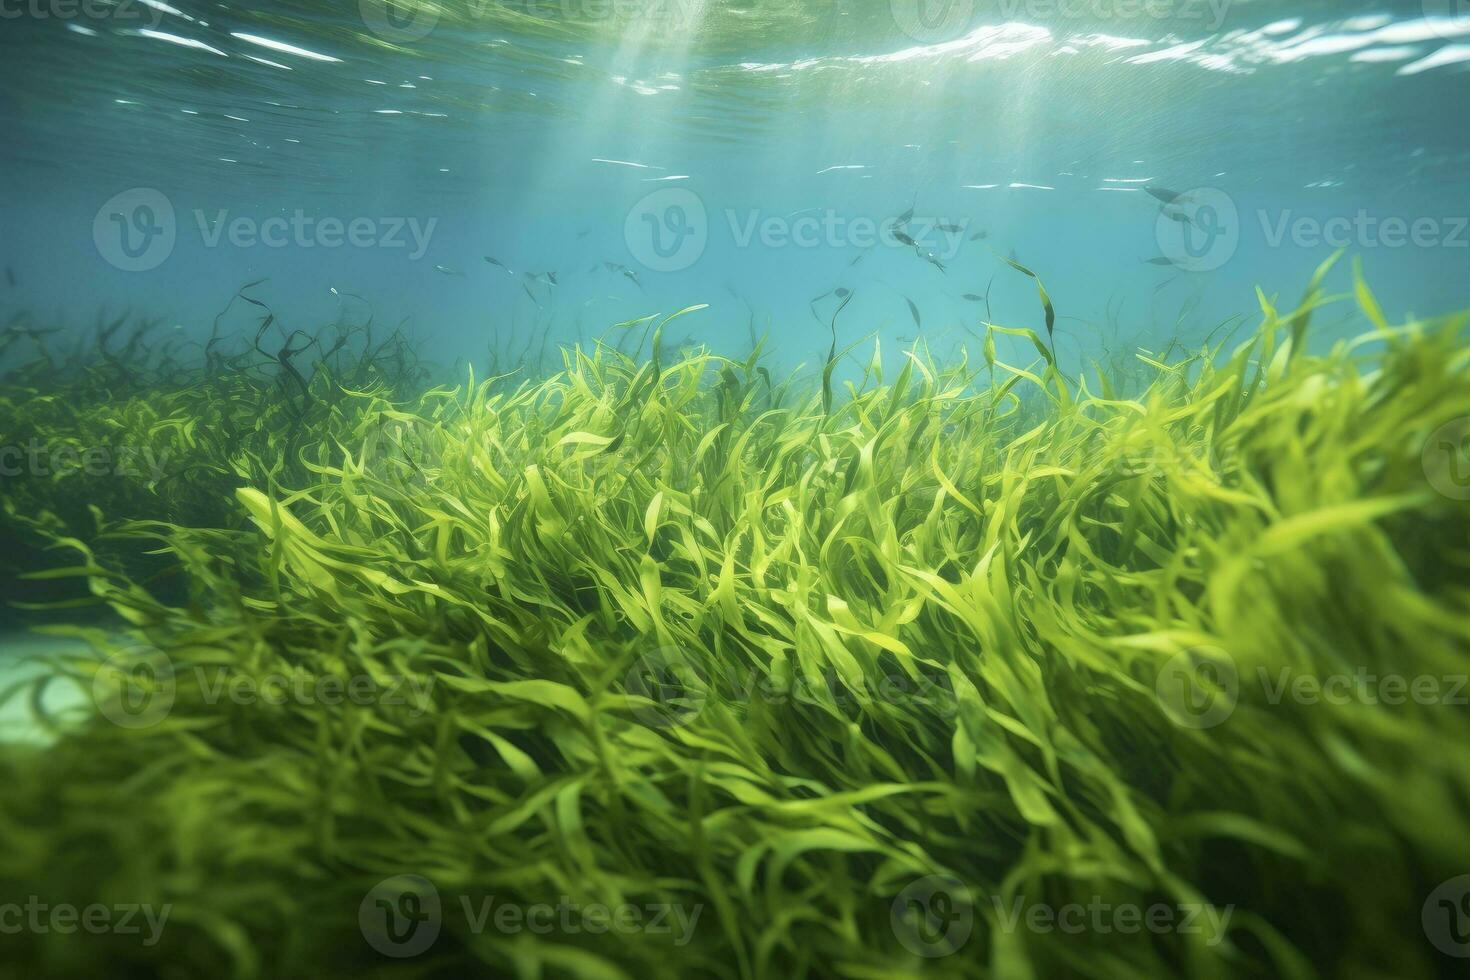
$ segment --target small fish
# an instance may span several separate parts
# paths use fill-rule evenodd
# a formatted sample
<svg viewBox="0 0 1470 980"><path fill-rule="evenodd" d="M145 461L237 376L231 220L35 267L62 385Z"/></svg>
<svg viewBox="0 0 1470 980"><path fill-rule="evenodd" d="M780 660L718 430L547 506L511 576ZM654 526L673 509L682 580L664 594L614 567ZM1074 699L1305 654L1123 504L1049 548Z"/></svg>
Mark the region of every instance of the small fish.
<svg viewBox="0 0 1470 980"><path fill-rule="evenodd" d="M644 288L638 278L637 274L634 270L626 268L622 268L622 274L636 285L638 285L641 291Z"/></svg>
<svg viewBox="0 0 1470 980"><path fill-rule="evenodd" d="M490 256L484 256L484 260L488 263L499 267L505 270L509 274L513 274L512 270L511 270L501 262L495 258Z"/></svg>
<svg viewBox="0 0 1470 980"><path fill-rule="evenodd" d="M942 272L946 272L946 266L931 252L925 252L916 250L916 254L921 258L933 265Z"/></svg>
<svg viewBox="0 0 1470 980"><path fill-rule="evenodd" d="M545 279L552 285L559 285L555 272L550 271L544 274Z"/></svg>
<svg viewBox="0 0 1470 980"><path fill-rule="evenodd" d="M963 227L950 223L943 223L935 226L938 231L949 233L963 233Z"/></svg>
<svg viewBox="0 0 1470 980"><path fill-rule="evenodd" d="M1145 191L1156 199L1165 204L1172 204L1181 198L1182 194L1160 187L1145 187Z"/></svg>
<svg viewBox="0 0 1470 980"><path fill-rule="evenodd" d="M442 274L453 276L462 276L462 273L452 268L442 265L435 264L434 269Z"/></svg>
<svg viewBox="0 0 1470 980"><path fill-rule="evenodd" d="M868 254L867 251L862 251L849 262L849 269L858 263Z"/></svg>
<svg viewBox="0 0 1470 980"><path fill-rule="evenodd" d="M1167 257L1161 256L1156 257L1145 260L1147 264L1158 266L1170 266L1174 265L1173 260Z"/></svg>
<svg viewBox="0 0 1470 980"><path fill-rule="evenodd" d="M983 302L985 297L972 293L967 293L962 295L962 298L968 301L975 302Z"/></svg>
<svg viewBox="0 0 1470 980"><path fill-rule="evenodd" d="M850 294L850 290L845 287L838 287L834 292L838 298L847 298Z"/></svg>
<svg viewBox="0 0 1470 980"><path fill-rule="evenodd" d="M17 281L11 266L6 266L6 276L7 284L12 288L17 285Z"/></svg>
<svg viewBox="0 0 1470 980"><path fill-rule="evenodd" d="M338 290L334 287L329 287L331 294L335 296L339 296Z"/></svg>
<svg viewBox="0 0 1470 980"><path fill-rule="evenodd" d="M578 240L584 239L590 233L591 228L583 230L576 236Z"/></svg>
<svg viewBox="0 0 1470 980"><path fill-rule="evenodd" d="M988 232L985 230L981 230L970 236L969 241L983 240L988 237Z"/></svg>
<svg viewBox="0 0 1470 980"><path fill-rule="evenodd" d="M893 231L894 238L908 246L912 247L916 247L917 243L912 237L901 231Z"/></svg>
<svg viewBox="0 0 1470 980"><path fill-rule="evenodd" d="M541 308L541 303L531 291L528 284L522 279L521 284L526 294L535 303L538 308Z"/></svg>
<svg viewBox="0 0 1470 980"><path fill-rule="evenodd" d="M909 308L916 327L922 327L921 319L919 311L914 302L905 296L905 300Z"/></svg>

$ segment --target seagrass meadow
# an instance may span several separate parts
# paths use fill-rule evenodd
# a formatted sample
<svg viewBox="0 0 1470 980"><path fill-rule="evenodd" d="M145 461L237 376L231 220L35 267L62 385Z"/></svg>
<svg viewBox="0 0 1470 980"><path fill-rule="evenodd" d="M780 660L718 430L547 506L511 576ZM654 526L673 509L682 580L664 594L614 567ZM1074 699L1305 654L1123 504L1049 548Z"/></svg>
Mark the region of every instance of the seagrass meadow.
<svg viewBox="0 0 1470 980"><path fill-rule="evenodd" d="M762 355L666 348L663 337L700 310L624 324L605 341L563 347L547 370L436 382L402 341L358 334L215 344L190 368L116 324L91 353L35 359L9 373L0 392L3 444L126 445L158 466L102 480L77 467L3 483L8 589L33 630L64 643L3 696L28 708L42 738L0 746L0 892L78 908L80 920L5 933L3 969L13 976L731 977L1434 977L1458 967L1454 879L1470 871L1470 719L1458 688L1470 651L1470 497L1438 442L1470 413L1469 314L1417 320L1387 317L1361 277L1323 271L1298 305L1261 298L1258 323L1133 357L1137 370L1057 364L1041 333L981 323L962 354L940 358L916 344L890 369L870 341L815 375L773 376ZM84 929L86 909L140 906L134 931ZM1349 317L1354 338L1313 343L1313 317ZM71 684L87 696L59 711L47 693Z"/></svg>

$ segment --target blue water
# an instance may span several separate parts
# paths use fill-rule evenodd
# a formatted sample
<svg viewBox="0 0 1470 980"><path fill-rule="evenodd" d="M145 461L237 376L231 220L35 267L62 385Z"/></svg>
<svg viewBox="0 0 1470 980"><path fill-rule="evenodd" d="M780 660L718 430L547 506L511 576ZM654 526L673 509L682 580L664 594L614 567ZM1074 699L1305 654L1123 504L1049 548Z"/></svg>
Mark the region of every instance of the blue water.
<svg viewBox="0 0 1470 980"><path fill-rule="evenodd" d="M668 337L744 351L752 333L770 333L774 357L791 366L821 362L842 287L852 294L835 327L843 343L876 334L888 350L923 338L937 354L957 353L983 320L1041 329L1035 285L1000 260L1007 255L1040 275L1057 306L1057 347L1065 361L1111 348L1201 339L1228 317L1258 314L1256 287L1288 306L1338 244L1360 259L1386 310L1429 316L1465 307L1470 213L1470 15L1451 0L1417 3L987 3L652 0L457 3L389 8L378 2L233 4L187 0L88 7L16 0L0 20L2 220L0 313L82 330L104 310L155 318L183 339L199 340L242 283L292 329L352 321L404 326L426 358L444 365L518 357L538 331L554 344L601 336L616 322L707 303ZM236 301L222 321L226 328L252 332L261 310ZM1357 329L1345 311L1321 322L1322 341Z"/></svg>

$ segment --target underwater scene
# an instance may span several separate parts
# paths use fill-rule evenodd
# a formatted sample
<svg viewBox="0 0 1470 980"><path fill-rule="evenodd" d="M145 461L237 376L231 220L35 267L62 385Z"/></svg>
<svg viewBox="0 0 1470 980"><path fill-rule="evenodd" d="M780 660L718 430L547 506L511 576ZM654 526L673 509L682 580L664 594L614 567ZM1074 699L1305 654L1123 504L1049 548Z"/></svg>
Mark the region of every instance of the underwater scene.
<svg viewBox="0 0 1470 980"><path fill-rule="evenodd" d="M903 978L1426 978L1466 976L1470 950L1470 2L1449 0L0 0L0 978Z"/></svg>

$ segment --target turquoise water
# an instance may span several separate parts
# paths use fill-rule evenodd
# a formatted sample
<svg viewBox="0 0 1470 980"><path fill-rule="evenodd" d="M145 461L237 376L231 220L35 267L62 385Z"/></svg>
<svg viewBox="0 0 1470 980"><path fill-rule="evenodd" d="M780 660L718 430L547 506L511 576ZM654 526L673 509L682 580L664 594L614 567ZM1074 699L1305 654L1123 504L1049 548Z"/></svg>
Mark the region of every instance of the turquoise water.
<svg viewBox="0 0 1470 980"><path fill-rule="evenodd" d="M853 293L836 329L845 341L873 333L894 346L922 336L936 351L949 351L983 320L1039 327L1035 287L1000 261L1008 255L1040 274L1056 304L1061 356L1203 336L1230 316L1256 311L1255 286L1288 302L1338 244L1359 257L1387 309L1427 315L1460 307L1470 247L1470 151L1463 102L1470 62L1470 19L1452 3L1118 2L716 2L712 0L480 0L467 4L139 2L71 5L28 0L7 6L0 41L4 230L0 308L51 324L89 326L102 309L157 318L184 339L204 339L216 314L244 282L292 329L345 321L401 324L435 363L521 361L629 318L706 302L711 309L686 320L690 341L743 349L752 331L770 331L779 361L812 364L824 357L839 286ZM236 302L223 326L251 332L259 310Z"/></svg>

